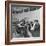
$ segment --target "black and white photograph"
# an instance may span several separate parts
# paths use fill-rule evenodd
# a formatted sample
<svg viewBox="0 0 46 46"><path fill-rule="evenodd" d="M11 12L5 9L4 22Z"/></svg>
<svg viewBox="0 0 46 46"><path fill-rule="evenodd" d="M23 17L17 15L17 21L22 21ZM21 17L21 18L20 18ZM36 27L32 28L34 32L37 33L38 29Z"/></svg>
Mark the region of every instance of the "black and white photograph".
<svg viewBox="0 0 46 46"><path fill-rule="evenodd" d="M39 8L40 10L41 6L33 6L27 7L29 6L25 7L26 6L22 7L24 6L11 5L11 13L12 11L11 15L12 13L11 20L11 27L12 37L18 38L22 38L25 37L23 38L30 37L40 37L40 13Z"/></svg>
<svg viewBox="0 0 46 46"><path fill-rule="evenodd" d="M7 17L6 15L7 19L6 18L7 22L6 25L7 23L7 31L6 38L8 39L5 39L10 41L9 45L11 42L11 44L14 43L33 43L38 42L36 43L40 42L44 42L45 38L45 23L44 25L45 21L45 8L44 10L45 6L44 8L44 3L39 3L33 2L35 3L27 2L16 2L12 1L14 2L9 2L5 3L8 5L6 5L7 7ZM7 3L8 3L9 4L7 4ZM7 42L7 41L6 40L6 42Z"/></svg>
<svg viewBox="0 0 46 46"><path fill-rule="evenodd" d="M42 38L42 36L40 35L44 35L40 33L44 32L42 31L41 31L43 24L40 23L43 22L41 17L44 17L42 16L41 15L42 11L39 10L42 10L43 7L40 5L41 6L37 5L39 6L35 5L32 5L32 4L28 6L27 4L27 6L23 5L13 4L11 4L11 16L10 20L11 24L10 23L11 36L13 38L20 39L20 38L24 39L25 37L25 39L29 38L34 39L39 38L36 40L40 39L41 36L41 40Z"/></svg>

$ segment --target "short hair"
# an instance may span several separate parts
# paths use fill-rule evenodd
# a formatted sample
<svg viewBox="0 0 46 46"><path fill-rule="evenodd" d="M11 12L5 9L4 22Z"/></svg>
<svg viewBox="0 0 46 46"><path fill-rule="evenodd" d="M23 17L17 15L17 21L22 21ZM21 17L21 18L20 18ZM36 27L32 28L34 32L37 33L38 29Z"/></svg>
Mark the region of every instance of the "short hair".
<svg viewBox="0 0 46 46"><path fill-rule="evenodd" d="M34 22L31 21L30 23L32 24Z"/></svg>
<svg viewBox="0 0 46 46"><path fill-rule="evenodd" d="M38 20L34 20L34 22L38 22Z"/></svg>

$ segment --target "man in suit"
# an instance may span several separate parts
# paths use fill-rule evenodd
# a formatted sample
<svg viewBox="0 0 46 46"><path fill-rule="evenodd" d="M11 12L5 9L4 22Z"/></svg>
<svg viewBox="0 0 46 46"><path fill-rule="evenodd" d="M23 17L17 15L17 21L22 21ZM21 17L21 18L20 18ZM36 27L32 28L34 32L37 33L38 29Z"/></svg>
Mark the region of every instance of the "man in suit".
<svg viewBox="0 0 46 46"><path fill-rule="evenodd" d="M40 25L38 21L39 20L34 20L34 30L32 34L33 37L39 37L40 35Z"/></svg>

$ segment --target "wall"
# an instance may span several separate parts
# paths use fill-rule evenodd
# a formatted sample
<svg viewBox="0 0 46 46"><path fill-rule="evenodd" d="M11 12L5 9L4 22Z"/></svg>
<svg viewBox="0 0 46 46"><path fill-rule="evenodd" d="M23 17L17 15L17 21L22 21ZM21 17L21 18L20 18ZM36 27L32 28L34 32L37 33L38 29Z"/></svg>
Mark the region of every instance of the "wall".
<svg viewBox="0 0 46 46"><path fill-rule="evenodd" d="M5 12L4 11L5 11L5 2L4 2L5 0L2 1L2 0L0 0L0 46L5 46L4 44L5 44L5 40L4 39L5 39ZM11 45L11 46L46 46L46 43L22 44L21 45L18 44L18 45ZM46 0L24 0L24 1L46 2ZM6 46L8 46L6 45ZM45 16L46 17L46 16ZM46 32L45 33L46 33ZM10 45L9 46L10 46Z"/></svg>
<svg viewBox="0 0 46 46"><path fill-rule="evenodd" d="M34 10L36 11L32 11L24 12L20 14L16 14L16 16L14 13L14 19L15 17L18 18L20 20L25 19L23 18L27 17L31 20L28 21L34 21L35 19L39 20L40 18L40 14L39 16L40 12L39 10ZM23 17L22 18L22 16L23 16Z"/></svg>

